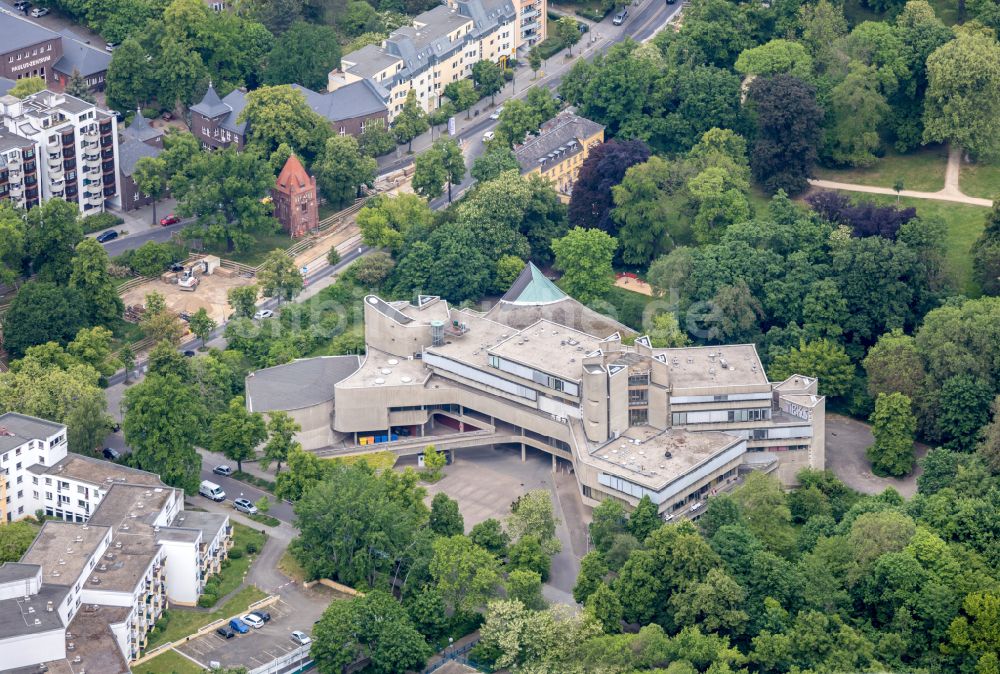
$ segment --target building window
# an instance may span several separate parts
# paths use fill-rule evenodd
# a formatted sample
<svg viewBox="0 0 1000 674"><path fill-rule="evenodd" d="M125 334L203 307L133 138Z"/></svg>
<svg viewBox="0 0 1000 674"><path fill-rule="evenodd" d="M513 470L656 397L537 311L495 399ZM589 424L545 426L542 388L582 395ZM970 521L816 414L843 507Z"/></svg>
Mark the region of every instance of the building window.
<svg viewBox="0 0 1000 674"><path fill-rule="evenodd" d="M649 386L649 373L643 373L645 374L631 375L629 376L628 385L631 386Z"/></svg>
<svg viewBox="0 0 1000 674"><path fill-rule="evenodd" d="M630 426L645 425L648 423L648 411L646 408L630 409L629 412L629 422Z"/></svg>
<svg viewBox="0 0 1000 674"><path fill-rule="evenodd" d="M672 413L672 425L683 425L687 423L687 413L681 412L683 413Z"/></svg>
<svg viewBox="0 0 1000 674"><path fill-rule="evenodd" d="M648 401L648 389L644 388L639 388L637 389L630 389L628 393L630 405L635 405L646 404Z"/></svg>

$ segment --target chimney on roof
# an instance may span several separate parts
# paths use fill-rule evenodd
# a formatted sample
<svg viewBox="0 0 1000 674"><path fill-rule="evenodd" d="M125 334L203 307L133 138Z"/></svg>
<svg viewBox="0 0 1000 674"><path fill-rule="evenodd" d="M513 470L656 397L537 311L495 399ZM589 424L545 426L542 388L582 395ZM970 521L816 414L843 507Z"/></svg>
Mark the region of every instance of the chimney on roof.
<svg viewBox="0 0 1000 674"><path fill-rule="evenodd" d="M6 426L0 426L0 436L7 437L12 437L13 433L10 432Z"/></svg>

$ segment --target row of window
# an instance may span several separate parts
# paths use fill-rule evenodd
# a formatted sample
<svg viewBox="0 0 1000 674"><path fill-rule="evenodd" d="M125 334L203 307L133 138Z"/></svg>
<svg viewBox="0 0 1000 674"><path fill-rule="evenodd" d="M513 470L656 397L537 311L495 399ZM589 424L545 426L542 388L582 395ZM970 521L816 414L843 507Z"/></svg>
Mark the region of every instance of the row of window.
<svg viewBox="0 0 1000 674"><path fill-rule="evenodd" d="M703 423L742 422L767 420L771 418L771 410L767 408L760 409L746 409L726 410L726 420L718 419L707 419L708 412L676 412L672 414L672 425L681 425Z"/></svg>
<svg viewBox="0 0 1000 674"><path fill-rule="evenodd" d="M9 55L9 62L14 64L16 55L16 61L21 61L23 59L28 59L52 51L52 43L32 50L30 54L26 51L22 53L18 53L15 55Z"/></svg>

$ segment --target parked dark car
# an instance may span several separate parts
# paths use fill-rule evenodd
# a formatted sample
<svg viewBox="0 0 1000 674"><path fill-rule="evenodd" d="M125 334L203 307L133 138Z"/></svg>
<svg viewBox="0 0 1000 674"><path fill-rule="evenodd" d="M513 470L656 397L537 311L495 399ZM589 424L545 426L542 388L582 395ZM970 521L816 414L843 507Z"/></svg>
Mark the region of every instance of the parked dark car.
<svg viewBox="0 0 1000 674"><path fill-rule="evenodd" d="M191 350L186 350L182 352L185 357L193 357L196 355L195 351Z"/></svg>
<svg viewBox="0 0 1000 674"><path fill-rule="evenodd" d="M97 242L102 243L108 242L118 238L119 235L117 231L109 230L102 233L96 237Z"/></svg>
<svg viewBox="0 0 1000 674"><path fill-rule="evenodd" d="M188 312L180 312L178 315L181 320L186 322L190 322L191 316Z"/></svg>
<svg viewBox="0 0 1000 674"><path fill-rule="evenodd" d="M269 612L263 611L253 611L248 615L254 615L258 617L266 623L270 621L271 617Z"/></svg>
<svg viewBox="0 0 1000 674"><path fill-rule="evenodd" d="M112 461L117 461L121 456L120 452L110 447L107 447L103 449L102 456L103 454L104 458Z"/></svg>
<svg viewBox="0 0 1000 674"><path fill-rule="evenodd" d="M228 627L224 626L217 629L216 633L226 639L230 639L235 636L235 632Z"/></svg>
<svg viewBox="0 0 1000 674"><path fill-rule="evenodd" d="M246 634L250 629L248 625L243 621L239 618L232 618L229 623L229 627L235 631L241 634Z"/></svg>
<svg viewBox="0 0 1000 674"><path fill-rule="evenodd" d="M26 12L31 5L31 3L26 0L19 0L13 5L16 10Z"/></svg>

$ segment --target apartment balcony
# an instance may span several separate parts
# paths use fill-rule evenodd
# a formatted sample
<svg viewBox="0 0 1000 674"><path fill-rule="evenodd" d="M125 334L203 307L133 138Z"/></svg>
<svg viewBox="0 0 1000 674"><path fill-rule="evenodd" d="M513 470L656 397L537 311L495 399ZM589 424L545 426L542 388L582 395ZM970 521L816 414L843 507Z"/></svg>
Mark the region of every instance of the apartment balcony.
<svg viewBox="0 0 1000 674"><path fill-rule="evenodd" d="M83 134L85 138L90 140L97 141L100 135L96 127L90 127Z"/></svg>
<svg viewBox="0 0 1000 674"><path fill-rule="evenodd" d="M114 152L113 148L109 147L105 147L101 152L101 158L105 160L114 159Z"/></svg>
<svg viewBox="0 0 1000 674"><path fill-rule="evenodd" d="M62 137L62 144L64 149L68 146L74 146L74 136L71 132L70 134L64 134Z"/></svg>
<svg viewBox="0 0 1000 674"><path fill-rule="evenodd" d="M540 15L540 13L537 9L531 8L522 13L521 18L523 23L524 22L534 19Z"/></svg>
<svg viewBox="0 0 1000 674"><path fill-rule="evenodd" d="M537 30L540 26L539 22L535 21L530 23L522 24L522 37L527 36L532 31Z"/></svg>
<svg viewBox="0 0 1000 674"><path fill-rule="evenodd" d="M20 183L10 183L10 193L12 197L19 197L23 195L24 189L24 185Z"/></svg>
<svg viewBox="0 0 1000 674"><path fill-rule="evenodd" d="M16 156L12 159L8 159L8 166L12 169L21 167L23 161L20 156Z"/></svg>
<svg viewBox="0 0 1000 674"><path fill-rule="evenodd" d="M34 160L30 160L25 162L24 167L24 172L29 173L34 172L36 168L36 164Z"/></svg>

